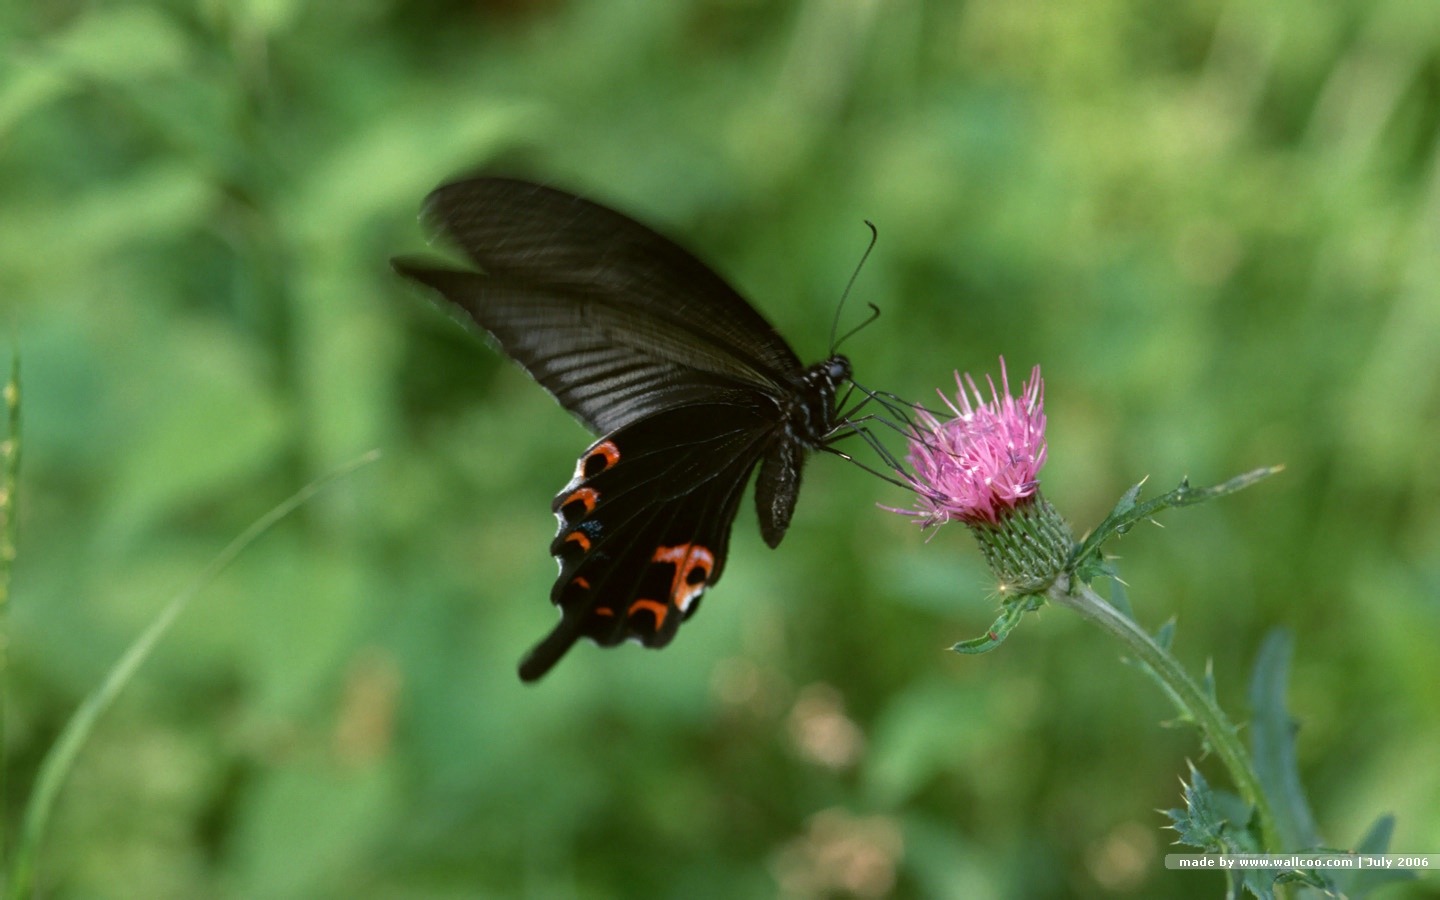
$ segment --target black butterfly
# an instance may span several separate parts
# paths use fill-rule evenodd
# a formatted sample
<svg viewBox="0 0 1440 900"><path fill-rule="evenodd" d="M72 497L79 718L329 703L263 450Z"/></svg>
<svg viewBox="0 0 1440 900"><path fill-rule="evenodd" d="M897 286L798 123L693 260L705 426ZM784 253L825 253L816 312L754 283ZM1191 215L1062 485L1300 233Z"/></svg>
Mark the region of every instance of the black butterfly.
<svg viewBox="0 0 1440 900"><path fill-rule="evenodd" d="M481 272L448 269L402 260L392 262L398 272L436 290L468 315L559 402L601 438L581 455L573 477L551 504L561 525L550 550L561 566L551 597L563 619L521 662L518 673L525 682L541 678L581 635L610 647L630 637L651 648L667 645L723 571L730 532L749 473L759 463L756 497L762 537L773 548L779 544L792 520L806 451L823 447L843 422L837 408L837 387L851 377L850 363L838 353L806 369L771 325L716 273L677 245L622 214L552 188L515 180L479 177L442 186L426 199L421 217L463 249Z"/></svg>

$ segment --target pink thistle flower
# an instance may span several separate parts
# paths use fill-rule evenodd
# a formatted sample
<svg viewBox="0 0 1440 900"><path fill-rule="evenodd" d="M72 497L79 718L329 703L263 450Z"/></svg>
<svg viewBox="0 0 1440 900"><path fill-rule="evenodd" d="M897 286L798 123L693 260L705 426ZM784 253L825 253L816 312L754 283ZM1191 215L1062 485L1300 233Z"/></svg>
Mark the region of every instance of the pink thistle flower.
<svg viewBox="0 0 1440 900"><path fill-rule="evenodd" d="M918 518L922 526L939 525L956 518L970 526L998 525L1003 517L1038 494L1038 473L1046 458L1043 383L1038 365L1034 367L1019 397L1012 396L1002 356L1000 391L987 375L991 398L987 400L969 375L956 374L957 392L956 403L940 394L955 417L943 420L925 410L919 411L910 441L908 460L914 473L909 476L919 495L918 510L894 510Z"/></svg>

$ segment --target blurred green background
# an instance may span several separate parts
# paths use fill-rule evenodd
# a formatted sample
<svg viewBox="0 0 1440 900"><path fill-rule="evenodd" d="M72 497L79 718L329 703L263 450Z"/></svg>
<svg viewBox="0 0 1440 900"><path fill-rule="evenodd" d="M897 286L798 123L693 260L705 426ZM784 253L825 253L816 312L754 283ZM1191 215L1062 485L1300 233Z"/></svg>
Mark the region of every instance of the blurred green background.
<svg viewBox="0 0 1440 900"><path fill-rule="evenodd" d="M516 660L552 624L549 502L590 437L526 378L388 272L388 256L425 251L419 200L447 177L481 166L531 173L626 209L695 248L755 301L809 362L824 355L831 313L875 221L881 241L857 283L850 318L874 301L885 315L846 346L862 382L924 399L953 372L1044 367L1050 423L1046 495L1083 531L1143 476L1158 490L1281 462L1285 474L1223 502L1171 513L1114 545L1142 622L1178 618L1177 653L1197 671L1213 658L1221 700L1242 720L1248 665L1266 630L1283 624L1298 635L1291 693L1303 773L1328 843L1346 847L1384 810L1398 814L1395 850L1440 853L1440 466L1440 143L1440 4L1380 0L1084 3L734 0L96 3L23 1L0 8L0 327L23 356L25 437L10 634L9 821L14 824L40 758L78 702L168 599L251 520L308 480L377 446L385 457L333 487L257 544L202 595L102 723L62 796L42 859L47 897L1216 897L1220 876L1164 871L1163 808L1176 805L1186 758L1225 783L1190 731L1164 728L1168 705L1101 634L1064 611L1034 616L995 654L963 659L944 650L992 622L993 584L962 527L925 536L875 504L905 505L902 493L831 457L814 461L784 547L766 550L745 502L724 580L667 652L579 647L538 687L518 683Z"/></svg>

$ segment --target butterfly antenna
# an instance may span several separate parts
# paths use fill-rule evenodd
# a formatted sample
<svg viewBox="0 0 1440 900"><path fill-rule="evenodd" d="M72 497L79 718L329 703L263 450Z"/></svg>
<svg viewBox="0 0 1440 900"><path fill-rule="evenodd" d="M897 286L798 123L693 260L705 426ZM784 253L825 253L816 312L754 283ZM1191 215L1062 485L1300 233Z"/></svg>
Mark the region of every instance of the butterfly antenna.
<svg viewBox="0 0 1440 900"><path fill-rule="evenodd" d="M832 347L831 353L833 354L840 344L842 344L852 336L875 321L880 315L880 310L874 303L868 303L872 313L866 319L839 338Z"/></svg>
<svg viewBox="0 0 1440 900"><path fill-rule="evenodd" d="M878 240L878 229L870 220L864 220L864 223L871 233L870 241L851 275L836 309L832 324L830 339L830 355L834 354L840 343L871 322L879 315L879 309L870 303L873 313L869 319L837 340L836 336L842 310L861 270Z"/></svg>

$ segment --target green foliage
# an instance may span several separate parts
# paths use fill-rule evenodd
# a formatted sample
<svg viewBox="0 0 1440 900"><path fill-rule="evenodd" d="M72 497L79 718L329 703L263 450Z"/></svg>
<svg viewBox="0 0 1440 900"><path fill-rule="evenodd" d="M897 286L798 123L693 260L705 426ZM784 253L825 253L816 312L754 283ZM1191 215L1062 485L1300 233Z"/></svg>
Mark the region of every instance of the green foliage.
<svg viewBox="0 0 1440 900"><path fill-rule="evenodd" d="M1367 869L1335 872L1331 877L1336 890L1344 896L1353 900L1365 897L1379 889L1391 884L1416 880L1419 876L1412 870ZM1378 818L1355 846L1354 852L1380 854L1391 852L1391 843L1395 822L1392 816L1386 815Z"/></svg>
<svg viewBox="0 0 1440 900"><path fill-rule="evenodd" d="M21 396L19 355L12 354L9 376L0 392L0 400L5 406L6 429L0 440L0 617L8 609L9 593L12 568L16 554L15 544L16 522L16 496L21 448ZM0 655L0 670L3 670L3 655Z"/></svg>
<svg viewBox="0 0 1440 900"><path fill-rule="evenodd" d="M1207 853L1256 853L1261 848L1257 838L1244 821L1237 824L1223 808L1226 804L1223 796L1213 791L1200 771L1191 763L1189 767L1189 782L1182 782L1185 808L1165 810L1165 814L1171 821L1179 842ZM1249 820L1248 812L1242 820Z"/></svg>
<svg viewBox="0 0 1440 900"><path fill-rule="evenodd" d="M370 454L308 485L260 517L228 544L188 587L175 595L129 646L101 682L66 722L54 744L45 754L26 805L20 838L9 863L6 884L7 896L19 898L31 895L37 858L58 796L68 779L76 759L93 732L101 715L111 706L197 595L253 542L317 493L325 484L376 458Z"/></svg>
<svg viewBox="0 0 1440 900"><path fill-rule="evenodd" d="M1231 795L1213 791L1201 773L1190 763L1190 782L1182 783L1185 808L1166 810L1179 841L1206 853L1235 854L1302 852L1332 852L1323 847L1300 781L1294 743L1296 727L1287 710L1284 699L1292 642L1288 632L1277 630L1268 635L1257 658L1250 689L1253 766L1273 814L1279 846L1266 846L1256 828L1256 811ZM1275 897L1275 885L1290 884L1313 888L1328 896L1359 898L1384 885L1413 880L1416 876L1412 870L1339 870L1295 869L1276 871L1232 869L1225 872L1232 896L1241 889L1262 900ZM1394 819L1382 815L1355 848L1358 853L1387 853ZM1207 670L1207 691L1213 698L1213 682ZM1161 642L1168 650L1171 637L1167 630ZM1178 706L1186 708L1172 692Z"/></svg>
<svg viewBox="0 0 1440 900"><path fill-rule="evenodd" d="M1223 854L1253 854L1263 852L1253 826L1253 813L1232 796L1213 790L1200 772L1191 763L1189 781L1182 784L1185 808L1165 810L1179 842L1204 853ZM1272 900L1277 885L1296 885L1315 889L1320 895L1358 900L1385 885L1414 880L1414 871L1374 869L1362 870L1271 869L1238 868L1225 871L1230 897L1242 890L1261 900ZM1380 817L1354 851L1379 854L1387 852L1393 821L1390 817ZM1307 851L1316 853L1333 852L1312 844Z"/></svg>
<svg viewBox="0 0 1440 900"><path fill-rule="evenodd" d="M1104 576L1110 577L1114 574L1101 552L1104 544L1110 539L1127 533L1136 523L1149 520L1158 512L1167 508L1193 505L1234 493L1280 471L1282 467L1273 466L1254 470L1232 478L1220 484L1204 488L1191 488L1188 478L1183 479L1177 488L1143 503L1137 501L1144 482L1137 483L1124 493L1112 512L1082 540L1073 557L1072 568L1077 578L1087 584L1097 577Z"/></svg>
<svg viewBox="0 0 1440 900"><path fill-rule="evenodd" d="M1177 715L1168 722L1172 725L1194 724L1194 720L1187 706L1165 679L1159 677L1152 667L1142 660L1132 657L1126 657L1125 662L1145 673L1158 688L1164 693L1174 706ZM1154 636L1155 643L1166 651L1170 651L1174 642L1176 622L1172 619L1164 623L1156 632ZM1211 666L1207 665L1203 683L1204 694L1211 700L1216 700Z"/></svg>
<svg viewBox="0 0 1440 900"><path fill-rule="evenodd" d="M1234 814L1235 800L1212 790L1201 773L1191 763L1189 782L1182 782L1185 808L1164 811L1180 842L1205 853L1226 854L1249 854L1260 852L1261 843L1250 824L1250 810L1238 817ZM1274 872L1254 869L1238 869L1225 871L1231 897L1242 889L1261 900L1272 900L1277 877Z"/></svg>
<svg viewBox="0 0 1440 900"><path fill-rule="evenodd" d="M1249 731L1251 750L1257 776L1274 806L1277 828L1285 849L1302 850L1320 846L1321 841L1300 780L1294 739L1298 728L1288 711L1284 698L1293 643L1287 632L1278 629L1267 636L1258 654L1251 679L1249 697L1252 714Z"/></svg>
<svg viewBox="0 0 1440 900"><path fill-rule="evenodd" d="M1294 755L1322 834L1359 835L1381 808L1396 812L1396 848L1440 846L1436 629L1440 525L1433 448L1440 443L1435 169L1440 6L1397 2L1145 4L635 2L50 3L0 3L0 327L24 357L25 466L12 500L16 539L9 614L9 833L64 722L172 595L278 496L374 446L386 461L318 496L219 576L97 723L55 805L35 880L51 897L729 896L1210 897L1215 878L1163 870L1155 817L1194 738L1155 729L1165 701L1113 667L1114 649L1067 615L1041 612L998 653L960 657L943 649L993 620L981 558L958 528L924 540L874 504L905 505L899 492L828 457L811 462L792 531L772 554L742 512L724 579L666 652L582 647L535 690L514 680L517 657L552 622L549 502L589 438L529 382L388 273L389 256L425 251L418 202L446 177L478 167L528 173L629 209L694 247L757 303L809 362L824 353L831 312L875 221L881 237L854 291L885 314L845 346L863 383L922 400L955 369L1045 366L1050 443L1044 493L1071 522L1096 522L1146 472L1167 485L1283 460L1287 476L1118 543L1141 622L1181 621L1178 655L1213 656L1220 701L1238 709L1250 654L1276 624L1295 634L1289 708L1306 726ZM1389 896L1423 896L1425 882L1388 886Z"/></svg>
<svg viewBox="0 0 1440 900"><path fill-rule="evenodd" d="M8 650L4 640L9 631L9 605L13 566L16 556L15 538L16 528L16 498L21 447L21 390L19 353L12 353L9 375L0 393L0 400L6 409L6 428L0 439L0 804L8 797L8 775L5 751L9 737L8 707L5 702L9 670ZM0 821L0 854L8 851L8 823Z"/></svg>
<svg viewBox="0 0 1440 900"><path fill-rule="evenodd" d="M1006 598L1002 603L1002 610L1000 615L985 634L977 638L958 642L950 648L957 653L970 655L988 652L999 646L1019 622L1025 613L1039 610L1044 604L1043 598L1039 595L1030 594Z"/></svg>

